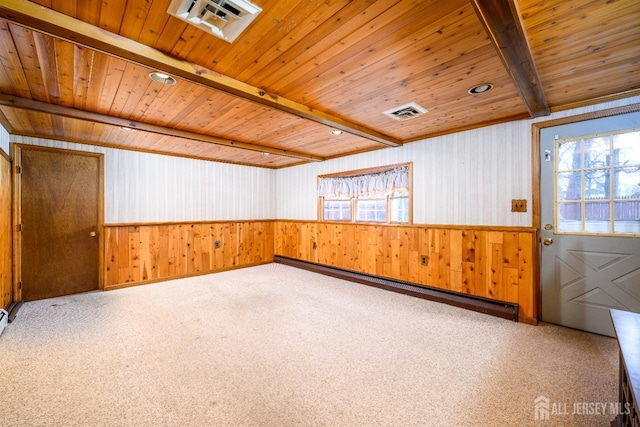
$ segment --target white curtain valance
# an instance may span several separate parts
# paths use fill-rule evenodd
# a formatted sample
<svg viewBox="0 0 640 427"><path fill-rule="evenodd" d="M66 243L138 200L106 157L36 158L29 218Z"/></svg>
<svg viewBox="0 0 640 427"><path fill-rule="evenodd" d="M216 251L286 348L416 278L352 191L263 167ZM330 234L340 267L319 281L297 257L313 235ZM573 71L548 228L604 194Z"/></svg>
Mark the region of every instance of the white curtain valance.
<svg viewBox="0 0 640 427"><path fill-rule="evenodd" d="M409 186L409 170L408 166L403 166L381 172L356 176L325 178L320 178L318 185L318 196L324 197L345 198L376 196L399 193L408 192Z"/></svg>

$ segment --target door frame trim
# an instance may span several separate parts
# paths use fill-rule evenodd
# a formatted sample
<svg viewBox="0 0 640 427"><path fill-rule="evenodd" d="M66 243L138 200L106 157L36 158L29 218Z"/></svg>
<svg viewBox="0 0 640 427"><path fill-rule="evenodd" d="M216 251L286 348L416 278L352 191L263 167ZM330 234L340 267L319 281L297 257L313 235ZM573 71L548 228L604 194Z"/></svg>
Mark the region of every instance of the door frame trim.
<svg viewBox="0 0 640 427"><path fill-rule="evenodd" d="M532 123L531 147L532 159L532 225L537 231L539 237L541 234L541 180L540 136L541 130L546 128L618 115L640 111L640 103L635 103L629 105L585 113L551 120ZM541 249L541 243L539 238L535 243L535 253L538 259L537 262L538 267L534 272L534 291L537 296L537 306L536 311L539 321L541 318L542 309L541 286L540 279L542 266Z"/></svg>
<svg viewBox="0 0 640 427"><path fill-rule="evenodd" d="M14 255L13 272L13 301L22 301L22 290L20 286L21 279L22 255L21 247L22 245L20 226L22 220L21 207L21 181L19 176L19 172L22 165L22 150L30 150L54 152L72 155L78 155L90 157L94 157L98 159L98 226L98 267L99 271L98 276L98 290L104 290L104 180L104 154L91 152L34 145L17 143L11 144L13 162L12 169L13 190L12 201L13 234L13 251Z"/></svg>
<svg viewBox="0 0 640 427"><path fill-rule="evenodd" d="M11 305L14 301L13 282L13 235L14 237L13 228L13 208L11 207L9 215L8 227L9 225L8 242L2 242L3 245L7 244L0 249L0 255L8 262L7 266L10 271L7 271L9 291L9 300L4 306L0 302L0 309L4 309L8 310ZM0 161L5 160L9 166L9 181L8 185L10 204L12 207L13 199L13 188L12 179L13 163L11 157L2 149L0 149ZM2 291L3 283L0 286L0 292ZM8 253L4 252L8 250Z"/></svg>

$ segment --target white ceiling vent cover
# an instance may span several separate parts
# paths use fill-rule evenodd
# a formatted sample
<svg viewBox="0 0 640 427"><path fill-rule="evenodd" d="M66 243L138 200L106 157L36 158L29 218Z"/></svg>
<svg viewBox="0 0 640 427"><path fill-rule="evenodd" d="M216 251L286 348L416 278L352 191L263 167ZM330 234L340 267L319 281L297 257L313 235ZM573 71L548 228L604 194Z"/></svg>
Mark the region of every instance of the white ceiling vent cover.
<svg viewBox="0 0 640 427"><path fill-rule="evenodd" d="M382 112L386 115L396 120L402 121L411 119L419 116L424 114L429 111L415 103L410 103Z"/></svg>
<svg viewBox="0 0 640 427"><path fill-rule="evenodd" d="M167 12L172 15L206 31L228 42L233 42L237 37L256 17L261 12L260 8L244 0L173 0L168 8Z"/></svg>

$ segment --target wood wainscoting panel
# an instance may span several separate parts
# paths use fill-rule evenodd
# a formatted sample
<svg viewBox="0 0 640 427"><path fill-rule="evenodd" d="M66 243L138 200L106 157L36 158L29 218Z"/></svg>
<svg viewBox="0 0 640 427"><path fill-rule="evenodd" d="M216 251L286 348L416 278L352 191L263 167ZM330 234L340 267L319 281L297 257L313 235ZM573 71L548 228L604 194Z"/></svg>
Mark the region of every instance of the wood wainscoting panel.
<svg viewBox="0 0 640 427"><path fill-rule="evenodd" d="M276 222L276 226L275 252L287 257L311 262L318 262L317 257L317 251L313 244L317 242L316 235L316 223L285 221Z"/></svg>
<svg viewBox="0 0 640 427"><path fill-rule="evenodd" d="M411 226L372 225L329 222L280 221L275 223L275 255L306 261L341 269L494 300L518 304L520 321L537 324L537 287L534 282L536 229L526 227L446 226L415 225Z"/></svg>
<svg viewBox="0 0 640 427"><path fill-rule="evenodd" d="M112 289L144 283L210 273L272 262L274 254L274 221L234 221L227 222L170 223L150 224L117 224L105 225L104 229L106 246L105 255L105 289Z"/></svg>

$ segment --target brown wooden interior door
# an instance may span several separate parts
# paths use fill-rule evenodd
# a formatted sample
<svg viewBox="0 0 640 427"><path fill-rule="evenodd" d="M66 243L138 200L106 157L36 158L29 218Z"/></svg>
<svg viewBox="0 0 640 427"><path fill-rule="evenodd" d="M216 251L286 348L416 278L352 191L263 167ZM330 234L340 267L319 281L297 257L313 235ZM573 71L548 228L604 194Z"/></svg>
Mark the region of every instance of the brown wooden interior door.
<svg viewBox="0 0 640 427"><path fill-rule="evenodd" d="M12 227L11 194L12 190L11 183L11 161L0 152L0 309L7 309L12 301L12 235L11 231Z"/></svg>
<svg viewBox="0 0 640 427"><path fill-rule="evenodd" d="M76 154L66 151L51 151L23 147L21 151L21 265L22 299L27 301L95 290L99 288L99 241L98 236L100 200L100 158L94 155Z"/></svg>

